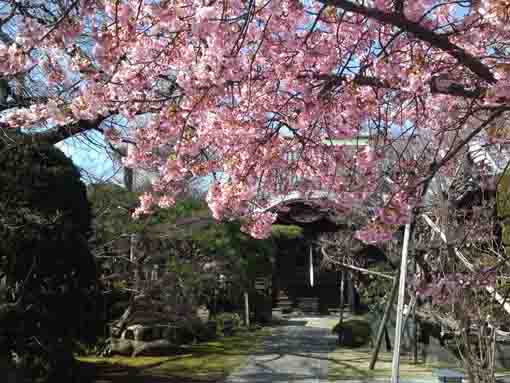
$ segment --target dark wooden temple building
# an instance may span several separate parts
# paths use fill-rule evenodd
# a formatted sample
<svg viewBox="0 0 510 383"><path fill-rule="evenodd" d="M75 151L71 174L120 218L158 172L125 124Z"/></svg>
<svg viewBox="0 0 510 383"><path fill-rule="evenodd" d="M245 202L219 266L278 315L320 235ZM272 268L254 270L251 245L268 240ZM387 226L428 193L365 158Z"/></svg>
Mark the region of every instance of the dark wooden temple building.
<svg viewBox="0 0 510 383"><path fill-rule="evenodd" d="M275 261L272 284L274 315L289 313L316 313L325 314L337 311L340 305L341 266L325 259L321 250L321 240L328 237L337 239L342 236L348 237L353 235L356 224L351 221L347 224L345 218L336 212L324 206L323 200L314 201L310 199L302 199L296 198L282 203L274 210L278 212L278 225L296 225L302 227L303 235L296 239L283 239L279 241L279 249ZM356 241L342 251L350 254L338 254L338 260L345 259L357 259L363 267L382 262L389 262L384 253L376 247L365 245ZM358 289L361 276L358 272L344 268L344 304L352 311L358 312L362 309Z"/></svg>
<svg viewBox="0 0 510 383"><path fill-rule="evenodd" d="M273 313L300 312L326 313L340 309L340 266L326 261L321 251L320 238L326 236L336 237L344 235L351 236L357 227L364 224L365 218L347 217L327 203L331 196L328 192L317 190L304 195L298 192L291 193L275 198L270 210L278 214L277 225L296 225L302 227L303 236L297 239L280 240L279 251L275 261L272 279ZM345 272L344 291L344 304L355 311L360 310L360 300L356 285L359 280L359 274L351 271ZM370 263L386 261L384 254L374 246L364 246L359 242L353 246L346 246L345 251L351 258L357 252L365 267ZM356 151L360 146L370 145L370 139L366 136L348 140L334 140L329 144L347 146Z"/></svg>

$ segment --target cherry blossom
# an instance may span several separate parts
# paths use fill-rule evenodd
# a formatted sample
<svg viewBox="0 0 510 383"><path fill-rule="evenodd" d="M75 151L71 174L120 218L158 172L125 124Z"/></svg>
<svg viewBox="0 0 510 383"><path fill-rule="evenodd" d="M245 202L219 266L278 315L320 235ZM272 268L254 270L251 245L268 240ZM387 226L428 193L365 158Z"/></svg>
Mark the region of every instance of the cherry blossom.
<svg viewBox="0 0 510 383"><path fill-rule="evenodd" d="M506 117L510 92L510 57L505 49L510 38L507 1L478 0L462 10L456 1L326 0L306 2L290 0L199 2L188 0L158 2L139 0L82 0L65 6L54 4L58 22L45 24L18 12L12 41L0 43L0 74L10 80L32 71L45 79L49 89L44 98L25 101L3 111L0 120L13 128L58 129L64 136L95 127L104 132L108 140L119 143L123 138L119 132L95 125L120 117L130 122L140 115L148 122L131 134L136 146L124 163L128 166L155 169L159 174L151 196L144 196L136 215L151 212L153 205L170 206L180 194L187 178L201 176L212 178L207 200L215 219L242 219L245 229L258 238L267 235L274 218L270 205L275 197L297 192L308 196L318 189L328 193L327 202L337 209L369 209L377 216L357 233L359 238L371 243L388 240L399 225L410 222L412 212L430 178L437 174L455 174L454 162L471 137L489 134L483 121ZM418 154L414 145L398 144L416 139L428 142ZM394 183L390 194L384 187L389 174ZM369 144L357 145L356 139L368 135Z"/></svg>

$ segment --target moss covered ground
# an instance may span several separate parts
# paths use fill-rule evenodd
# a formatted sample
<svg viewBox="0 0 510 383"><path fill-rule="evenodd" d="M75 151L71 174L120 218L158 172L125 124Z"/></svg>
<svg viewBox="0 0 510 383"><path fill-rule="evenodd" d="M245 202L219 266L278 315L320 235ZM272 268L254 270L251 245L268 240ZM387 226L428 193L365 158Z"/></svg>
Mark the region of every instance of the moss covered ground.
<svg viewBox="0 0 510 383"><path fill-rule="evenodd" d="M331 381L340 380L391 377L392 354L387 352L381 352L374 370L369 370L369 365L372 353L372 348L366 347L356 349L340 347L328 356L331 361L329 371L329 377ZM425 364L421 363L415 364L406 356L401 357L400 374L401 378L429 378L433 377L433 371L438 368L453 367L442 364Z"/></svg>
<svg viewBox="0 0 510 383"><path fill-rule="evenodd" d="M343 328L352 333L350 341L347 345L339 347L327 357L331 360L329 371L329 377L331 381L352 379L385 378L391 376L392 357L392 353L381 350L379 357L374 370L369 370L369 365L373 350L370 346L370 339L372 335L370 331L369 316L350 316L346 318ZM408 356L402 356L401 361L400 376L404 378L429 378L433 376L434 369L446 367L452 368L456 366L449 366L442 364L414 364ZM338 332L338 324L333 327L334 332Z"/></svg>
<svg viewBox="0 0 510 383"><path fill-rule="evenodd" d="M88 381L96 383L173 383L202 382L219 382L242 365L250 354L256 351L262 339L269 335L270 329L261 329L254 331L241 331L230 337L221 338L215 341L182 347L176 355L160 357L138 357L134 358L118 356L106 358L98 357L87 357L79 358L84 377L88 376Z"/></svg>

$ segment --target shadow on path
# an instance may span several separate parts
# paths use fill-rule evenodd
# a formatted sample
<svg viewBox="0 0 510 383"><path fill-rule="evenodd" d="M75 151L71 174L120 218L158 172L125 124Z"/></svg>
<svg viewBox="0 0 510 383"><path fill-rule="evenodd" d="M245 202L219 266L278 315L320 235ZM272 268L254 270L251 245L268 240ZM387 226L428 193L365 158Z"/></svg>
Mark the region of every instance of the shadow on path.
<svg viewBox="0 0 510 383"><path fill-rule="evenodd" d="M327 326L321 327L321 318L313 318L314 327L305 326L309 321L302 318L298 319L285 321L275 328L271 336L267 337L263 343L261 351L251 355L246 366L228 378L226 383L248 383L291 382L312 383L327 382L329 358L328 354L336 348L336 338Z"/></svg>

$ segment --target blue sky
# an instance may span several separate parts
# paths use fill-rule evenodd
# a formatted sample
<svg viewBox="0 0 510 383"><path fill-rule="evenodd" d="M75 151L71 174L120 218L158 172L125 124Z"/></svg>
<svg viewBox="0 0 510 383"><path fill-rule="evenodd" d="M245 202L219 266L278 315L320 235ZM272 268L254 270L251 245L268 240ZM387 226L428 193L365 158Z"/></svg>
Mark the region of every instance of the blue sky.
<svg viewBox="0 0 510 383"><path fill-rule="evenodd" d="M113 177L118 179L119 171L119 166L113 162L105 150L105 142L101 133L97 132L91 132L85 137L81 136L77 137L72 137L56 145L83 171L83 178L86 183L102 180L112 180Z"/></svg>

